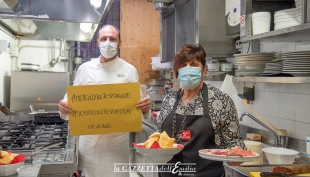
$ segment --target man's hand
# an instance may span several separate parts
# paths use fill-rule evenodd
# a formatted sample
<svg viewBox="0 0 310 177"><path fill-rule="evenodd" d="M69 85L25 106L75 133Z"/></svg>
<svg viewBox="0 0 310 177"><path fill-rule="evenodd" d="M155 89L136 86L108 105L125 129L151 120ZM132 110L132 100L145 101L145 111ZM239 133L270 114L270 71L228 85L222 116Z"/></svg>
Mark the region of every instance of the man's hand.
<svg viewBox="0 0 310 177"><path fill-rule="evenodd" d="M141 108L141 110L144 114L145 113L151 108L151 102L150 98L146 98L142 99L138 102L137 107L137 108Z"/></svg>
<svg viewBox="0 0 310 177"><path fill-rule="evenodd" d="M71 112L71 108L66 101L62 100L61 99L58 105L59 109L59 111L63 114L69 114Z"/></svg>

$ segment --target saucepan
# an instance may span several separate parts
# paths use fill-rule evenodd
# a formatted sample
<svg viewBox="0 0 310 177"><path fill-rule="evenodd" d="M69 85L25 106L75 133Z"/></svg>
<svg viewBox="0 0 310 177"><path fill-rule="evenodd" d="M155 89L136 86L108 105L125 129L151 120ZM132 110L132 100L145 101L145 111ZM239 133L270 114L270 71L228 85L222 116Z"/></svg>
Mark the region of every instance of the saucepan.
<svg viewBox="0 0 310 177"><path fill-rule="evenodd" d="M31 104L30 106L31 114L34 114L34 123L37 124L59 124L65 122L65 120L61 118L58 112L53 112L37 111Z"/></svg>

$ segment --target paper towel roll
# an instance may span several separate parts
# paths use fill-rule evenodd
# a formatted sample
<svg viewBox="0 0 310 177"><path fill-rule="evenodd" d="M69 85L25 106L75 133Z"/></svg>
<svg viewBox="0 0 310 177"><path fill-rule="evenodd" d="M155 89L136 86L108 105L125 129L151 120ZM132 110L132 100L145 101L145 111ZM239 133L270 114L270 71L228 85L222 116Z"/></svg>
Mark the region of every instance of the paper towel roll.
<svg viewBox="0 0 310 177"><path fill-rule="evenodd" d="M245 162L241 165L261 165L263 164L262 147L262 143L254 141L246 140L244 140L245 145L248 150L250 149L251 151L259 154L260 156L261 157L257 160L249 162Z"/></svg>
<svg viewBox="0 0 310 177"><path fill-rule="evenodd" d="M226 74L225 78L220 89L222 91L226 93L231 96L231 95L235 94L238 95L238 93L243 93L244 82L243 84L243 82L233 83L232 80L233 76Z"/></svg>

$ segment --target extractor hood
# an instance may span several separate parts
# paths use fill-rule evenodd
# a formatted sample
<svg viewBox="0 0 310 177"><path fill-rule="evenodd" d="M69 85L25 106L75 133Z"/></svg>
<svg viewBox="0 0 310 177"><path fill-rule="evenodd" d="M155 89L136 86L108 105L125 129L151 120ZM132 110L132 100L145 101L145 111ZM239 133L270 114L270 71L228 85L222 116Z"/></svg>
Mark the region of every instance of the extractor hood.
<svg viewBox="0 0 310 177"><path fill-rule="evenodd" d="M0 25L4 27L17 37L21 39L34 39L38 40L59 39L64 39L68 41L82 41L87 42L91 40L101 20L105 18L114 0L102 0L100 8L92 6L89 0L0 0ZM88 29L86 30L82 28L83 24L88 24Z"/></svg>

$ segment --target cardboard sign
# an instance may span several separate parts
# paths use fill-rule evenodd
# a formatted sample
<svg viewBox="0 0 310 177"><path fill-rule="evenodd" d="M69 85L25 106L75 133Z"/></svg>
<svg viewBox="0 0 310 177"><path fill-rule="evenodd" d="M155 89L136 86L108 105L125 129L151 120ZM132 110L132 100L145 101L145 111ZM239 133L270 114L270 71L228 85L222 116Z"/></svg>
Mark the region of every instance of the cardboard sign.
<svg viewBox="0 0 310 177"><path fill-rule="evenodd" d="M97 85L71 86L67 87L67 95L68 103L71 107L72 111L69 116L70 135L87 135L102 134L126 132L133 132L142 131L142 118L141 109L135 108L140 98L140 83L125 83L123 84L111 84Z"/></svg>

